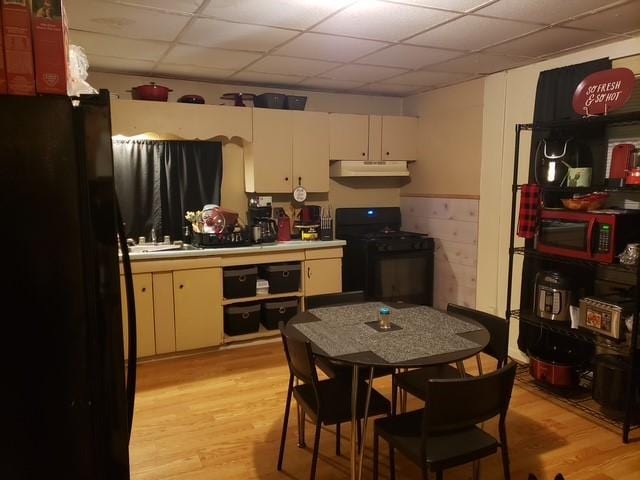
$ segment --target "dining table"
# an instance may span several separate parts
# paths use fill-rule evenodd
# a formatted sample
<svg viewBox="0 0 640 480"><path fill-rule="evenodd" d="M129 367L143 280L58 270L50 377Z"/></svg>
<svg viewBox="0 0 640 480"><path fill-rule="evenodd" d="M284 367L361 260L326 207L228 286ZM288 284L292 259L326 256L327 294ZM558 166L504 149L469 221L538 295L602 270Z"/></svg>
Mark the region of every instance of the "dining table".
<svg viewBox="0 0 640 480"><path fill-rule="evenodd" d="M351 436L350 479L358 480L362 477L368 410L375 369L380 368L407 369L456 363L461 376L465 375L463 360L475 356L489 344L490 335L487 329L474 320L442 311L428 306L400 303L368 302L322 307L300 312L288 321L285 328L287 336L309 342L314 355L352 368L351 407ZM363 440L358 451L357 386L361 369L368 370L368 388L366 393L364 417L360 433ZM380 308L388 307L390 324L387 329L382 329L379 317Z"/></svg>

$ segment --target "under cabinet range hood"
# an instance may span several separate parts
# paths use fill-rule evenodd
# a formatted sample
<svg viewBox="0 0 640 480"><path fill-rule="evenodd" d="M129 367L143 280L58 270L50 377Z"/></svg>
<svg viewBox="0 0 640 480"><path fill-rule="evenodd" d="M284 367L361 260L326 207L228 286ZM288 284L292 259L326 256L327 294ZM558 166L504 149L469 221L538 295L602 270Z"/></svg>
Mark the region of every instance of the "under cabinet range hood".
<svg viewBox="0 0 640 480"><path fill-rule="evenodd" d="M407 161L333 161L330 167L330 175L332 178L341 177L405 177L410 175L407 165Z"/></svg>

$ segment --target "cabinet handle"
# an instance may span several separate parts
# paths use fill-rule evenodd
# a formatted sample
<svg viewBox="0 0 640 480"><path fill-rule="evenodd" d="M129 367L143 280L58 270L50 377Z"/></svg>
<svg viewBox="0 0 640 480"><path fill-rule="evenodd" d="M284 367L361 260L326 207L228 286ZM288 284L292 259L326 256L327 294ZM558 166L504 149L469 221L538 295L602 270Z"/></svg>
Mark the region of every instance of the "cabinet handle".
<svg viewBox="0 0 640 480"><path fill-rule="evenodd" d="M146 292L146 287L142 287L141 291L144 292Z"/></svg>
<svg viewBox="0 0 640 480"><path fill-rule="evenodd" d="M311 269L309 266L307 269L307 277L310 278L311 278Z"/></svg>
<svg viewBox="0 0 640 480"><path fill-rule="evenodd" d="M364 156L367 154L364 152L363 151L361 155Z"/></svg>
<svg viewBox="0 0 640 480"><path fill-rule="evenodd" d="M390 156L390 152L386 152L387 157L389 154Z"/></svg>
<svg viewBox="0 0 640 480"><path fill-rule="evenodd" d="M184 285L182 284L180 284L179 287L179 289L183 289Z"/></svg>
<svg viewBox="0 0 640 480"><path fill-rule="evenodd" d="M303 185L302 184L301 182L302 178L303 177L299 176L298 181L299 186Z"/></svg>
<svg viewBox="0 0 640 480"><path fill-rule="evenodd" d="M289 179L289 177L285 177L285 181L288 181Z"/></svg>

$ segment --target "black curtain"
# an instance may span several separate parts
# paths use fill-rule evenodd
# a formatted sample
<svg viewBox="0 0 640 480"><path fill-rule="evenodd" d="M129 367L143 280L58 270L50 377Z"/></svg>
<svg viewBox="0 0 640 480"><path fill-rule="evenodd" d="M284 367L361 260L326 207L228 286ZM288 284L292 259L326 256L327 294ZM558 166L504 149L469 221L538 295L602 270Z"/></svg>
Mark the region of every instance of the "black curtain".
<svg viewBox="0 0 640 480"><path fill-rule="evenodd" d="M150 232L153 227L160 242L164 235L170 235L172 240L181 239L186 221L184 217L186 210L201 210L204 205L212 203L219 205L222 179L222 146L221 142L195 141L161 141L125 139L113 140L114 170L116 191L121 206L126 235L137 240L141 235L150 240Z"/></svg>

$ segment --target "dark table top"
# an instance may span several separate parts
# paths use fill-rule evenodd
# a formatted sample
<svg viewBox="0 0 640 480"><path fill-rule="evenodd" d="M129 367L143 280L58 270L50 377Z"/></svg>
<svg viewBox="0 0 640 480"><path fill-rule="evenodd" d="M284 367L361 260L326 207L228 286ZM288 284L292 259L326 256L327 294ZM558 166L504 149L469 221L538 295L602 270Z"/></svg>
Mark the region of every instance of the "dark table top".
<svg viewBox="0 0 640 480"><path fill-rule="evenodd" d="M304 341L309 340L314 354L347 365L386 367L421 367L452 363L472 357L484 349L490 340L490 333L480 324L467 318L450 314L426 307L404 304L387 303L392 309L391 321L397 320L400 325L402 310L407 309L412 313L411 328L404 324L406 329L401 338L387 337L390 345L385 345L385 336L391 332L375 332L371 327L362 325L367 320L375 320L377 311L373 304L360 304L330 307L297 313L287 324L285 331L288 336ZM345 322L349 323L348 315L355 316L354 307L371 309L371 315L351 323L355 327L350 330L353 338L340 337L341 341L358 343L358 351L344 354L329 354L295 326L323 321L323 325L313 325L334 330L333 334L343 327ZM427 353L419 357L403 360L389 360L393 355L377 354L373 351L388 347L392 349L403 348L399 342L420 345L435 341L435 354ZM463 343L466 348L441 353L443 342ZM454 333L456 329L469 331ZM359 330L365 335L358 335ZM473 343L464 342L468 340Z"/></svg>

